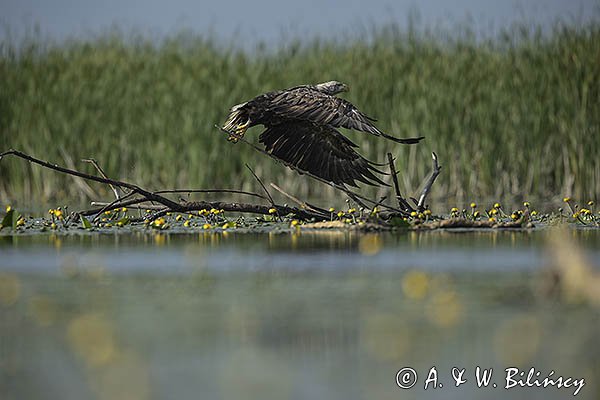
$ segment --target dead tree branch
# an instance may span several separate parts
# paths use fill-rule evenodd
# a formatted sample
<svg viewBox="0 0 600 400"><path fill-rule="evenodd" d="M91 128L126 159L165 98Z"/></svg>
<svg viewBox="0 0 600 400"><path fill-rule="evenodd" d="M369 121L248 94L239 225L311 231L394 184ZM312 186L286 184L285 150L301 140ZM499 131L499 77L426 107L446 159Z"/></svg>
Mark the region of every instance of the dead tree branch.
<svg viewBox="0 0 600 400"><path fill-rule="evenodd" d="M417 207L420 212L425 209L425 201L430 191L433 184L441 171L441 166L439 166L437 156L435 152L432 152L432 172L424 187L417 204Z"/></svg>
<svg viewBox="0 0 600 400"><path fill-rule="evenodd" d="M83 162L90 163L93 165L103 178L109 179L108 177L103 170L99 165L95 159L91 158L92 159L82 159ZM110 187L113 192L116 199L118 199L121 197L118 192L117 187L113 186L115 185L109 184Z"/></svg>
<svg viewBox="0 0 600 400"><path fill-rule="evenodd" d="M67 168L38 159L17 150L10 150L0 154L0 159L6 156L11 155L21 158L49 169L88 180L110 185L110 184L121 187L127 188L138 194L143 196L149 200L154 201L172 209L173 211L177 211L182 207L178 203L159 195L157 195L138 186L130 183L117 180L100 177L80 172L76 170Z"/></svg>
<svg viewBox="0 0 600 400"><path fill-rule="evenodd" d="M130 193L100 208L81 211L80 215L94 215L105 211L112 210L132 205L137 205L147 202L157 202L165 207L157 213L175 212L186 213L193 211L220 209L229 211L267 215L271 215L271 208L275 208L279 215L291 215L304 220L328 218L328 214L281 205L273 204L269 206L244 203L230 203L219 201L212 202L204 201L177 203L155 192L151 192L136 185L123 181L101 177L80 172L76 170L67 168L41 160L16 150L10 150L0 154L0 160L6 156L12 155L55 171L87 180L118 187L130 189ZM127 199L135 195L141 196L139 198ZM242 192L249 195L261 196L248 192ZM179 189L166 192L179 193Z"/></svg>
<svg viewBox="0 0 600 400"><path fill-rule="evenodd" d="M256 193L239 190L227 189L171 189L167 190L160 190L152 192L158 194L163 194L186 193L223 193L240 194L260 198L264 200L269 200L264 196Z"/></svg>
<svg viewBox="0 0 600 400"><path fill-rule="evenodd" d="M301 208L311 210L317 212L322 213L325 215L329 212L319 207L313 205L309 203L303 201L290 194L286 193L285 191L275 184L271 183L270 185L276 190L284 196L300 205Z"/></svg>
<svg viewBox="0 0 600 400"><path fill-rule="evenodd" d="M391 153L387 153L388 160L393 182L395 193L399 208L409 213L415 211L404 198L401 194L397 177L397 173L395 168L394 161L393 157Z"/></svg>
<svg viewBox="0 0 600 400"><path fill-rule="evenodd" d="M252 169L248 164L244 164L258 182L264 191L267 196L269 201L270 201L271 205L275 205L275 203L272 197L261 180L255 173Z"/></svg>

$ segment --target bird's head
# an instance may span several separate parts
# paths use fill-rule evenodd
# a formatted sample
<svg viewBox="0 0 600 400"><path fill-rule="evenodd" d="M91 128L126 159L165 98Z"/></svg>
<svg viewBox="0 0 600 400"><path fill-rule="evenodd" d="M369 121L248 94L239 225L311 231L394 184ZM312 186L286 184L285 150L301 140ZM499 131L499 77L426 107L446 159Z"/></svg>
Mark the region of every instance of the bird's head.
<svg viewBox="0 0 600 400"><path fill-rule="evenodd" d="M331 95L335 95L339 93L349 91L349 89L347 85L338 81L333 80L315 85L316 89L324 93Z"/></svg>

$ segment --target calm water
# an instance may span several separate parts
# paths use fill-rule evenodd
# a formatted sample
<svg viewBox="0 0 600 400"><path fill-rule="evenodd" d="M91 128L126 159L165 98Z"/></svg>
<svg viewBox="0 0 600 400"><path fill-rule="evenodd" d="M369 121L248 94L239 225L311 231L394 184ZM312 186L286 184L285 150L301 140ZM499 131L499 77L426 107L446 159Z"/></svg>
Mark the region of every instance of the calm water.
<svg viewBox="0 0 600 400"><path fill-rule="evenodd" d="M558 399L571 398L576 388L505 388L506 368L514 367L526 372L533 366L540 382L554 369L554 375L586 380L576 399L597 399L600 395L600 351L597 344L600 333L600 304L597 300L600 278L600 230L574 230L558 233L545 229L530 232L447 232L363 234L345 232L237 234L127 234L0 237L0 399L401 399ZM395 374L403 367L414 367L419 380L411 390L399 389ZM476 388L475 367L494 368L489 388ZM424 383L433 365L442 388L424 390ZM465 384L454 388L451 367L465 368Z"/></svg>

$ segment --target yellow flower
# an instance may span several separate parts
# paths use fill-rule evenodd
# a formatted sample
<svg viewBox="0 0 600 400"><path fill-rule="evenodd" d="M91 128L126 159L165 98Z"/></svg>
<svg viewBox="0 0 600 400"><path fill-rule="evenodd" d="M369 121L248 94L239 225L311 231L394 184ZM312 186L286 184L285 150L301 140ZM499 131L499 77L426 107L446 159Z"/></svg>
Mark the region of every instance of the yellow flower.
<svg viewBox="0 0 600 400"><path fill-rule="evenodd" d="M514 221L515 220L519 219L519 215L515 212L514 211L511 215L511 217Z"/></svg>
<svg viewBox="0 0 600 400"><path fill-rule="evenodd" d="M494 215L496 215L498 213L498 209L496 208L492 208L489 212L489 214Z"/></svg>
<svg viewBox="0 0 600 400"><path fill-rule="evenodd" d="M580 212L576 212L571 216L575 219L578 218L580 214Z"/></svg>
<svg viewBox="0 0 600 400"><path fill-rule="evenodd" d="M198 213L199 215L204 216L208 215L209 213L209 211L205 209L201 209L203 210L199 210Z"/></svg>
<svg viewBox="0 0 600 400"><path fill-rule="evenodd" d="M13 208L9 205L7 205L6 208L6 213L10 212L12 209Z"/></svg>
<svg viewBox="0 0 600 400"><path fill-rule="evenodd" d="M210 212L211 214L215 214L215 215L219 214L219 210L212 208L211 208Z"/></svg>
<svg viewBox="0 0 600 400"><path fill-rule="evenodd" d="M129 210L125 207L122 207L121 210L124 214L125 213Z"/></svg>
<svg viewBox="0 0 600 400"><path fill-rule="evenodd" d="M335 212L335 210L332 206L331 208L330 206L329 211L331 213Z"/></svg>
<svg viewBox="0 0 600 400"><path fill-rule="evenodd" d="M177 221L182 221L180 220L184 217L180 214L178 214L175 219Z"/></svg>
<svg viewBox="0 0 600 400"><path fill-rule="evenodd" d="M474 209L478 206L477 205L475 202L472 202L470 205L471 208Z"/></svg>
<svg viewBox="0 0 600 400"><path fill-rule="evenodd" d="M424 210L423 214L427 216L433 215L432 214L432 213L430 209L425 209L427 210Z"/></svg>
<svg viewBox="0 0 600 400"><path fill-rule="evenodd" d="M591 207L594 206L594 201L590 200L591 201L588 201L587 205Z"/></svg>
<svg viewBox="0 0 600 400"><path fill-rule="evenodd" d="M342 217L344 216L344 212L343 211L339 211L337 214L337 216L341 218Z"/></svg>
<svg viewBox="0 0 600 400"><path fill-rule="evenodd" d="M54 212L54 214L57 218L61 219L63 218L63 214L62 210L58 209L57 208Z"/></svg>
<svg viewBox="0 0 600 400"><path fill-rule="evenodd" d="M489 220L491 222L496 222L496 218L492 217L490 217Z"/></svg>
<svg viewBox="0 0 600 400"><path fill-rule="evenodd" d="M372 214L376 214L380 212L378 211L380 211L378 207L377 206L373 208L371 212Z"/></svg>
<svg viewBox="0 0 600 400"><path fill-rule="evenodd" d="M157 219L153 222L153 225L156 227L163 227L161 226L165 225L166 221L163 217L161 217Z"/></svg>
<svg viewBox="0 0 600 400"><path fill-rule="evenodd" d="M451 210L451 213L458 213L459 210L455 207L454 206Z"/></svg>
<svg viewBox="0 0 600 400"><path fill-rule="evenodd" d="M567 203L571 201L571 198L569 197L564 197L563 200L563 202Z"/></svg>
<svg viewBox="0 0 600 400"><path fill-rule="evenodd" d="M124 225L122 221L119 221L116 223L117 227L123 227Z"/></svg>
<svg viewBox="0 0 600 400"><path fill-rule="evenodd" d="M22 226L25 224L25 221L23 217L22 217L18 219L16 225L17 227Z"/></svg>
<svg viewBox="0 0 600 400"><path fill-rule="evenodd" d="M350 208L348 211L349 214L352 214L356 212L356 209L354 208Z"/></svg>
<svg viewBox="0 0 600 400"><path fill-rule="evenodd" d="M292 220L290 224L292 226L290 227L295 227L299 225L299 221L297 220Z"/></svg>
<svg viewBox="0 0 600 400"><path fill-rule="evenodd" d="M190 223L190 220L186 220L183 224L184 227L189 227Z"/></svg>
<svg viewBox="0 0 600 400"><path fill-rule="evenodd" d="M501 208L501 204L497 202L494 204L494 208L496 209L500 209Z"/></svg>
<svg viewBox="0 0 600 400"><path fill-rule="evenodd" d="M54 230L57 229L57 225L53 222L50 227L52 227L50 228Z"/></svg>
<svg viewBox="0 0 600 400"><path fill-rule="evenodd" d="M211 225L207 223L206 222L203 226L203 229L208 230L206 229L211 229Z"/></svg>
<svg viewBox="0 0 600 400"><path fill-rule="evenodd" d="M475 211L473 214L474 218L478 218L480 216L480 212L479 211Z"/></svg>
<svg viewBox="0 0 600 400"><path fill-rule="evenodd" d="M531 216L536 216L538 214L536 210L534 210L531 212Z"/></svg>
<svg viewBox="0 0 600 400"><path fill-rule="evenodd" d="M108 210L103 213L106 215L110 215L111 214L111 210Z"/></svg>
<svg viewBox="0 0 600 400"><path fill-rule="evenodd" d="M277 210L275 208L271 208L268 210L269 214L273 214L277 213Z"/></svg>
<svg viewBox="0 0 600 400"><path fill-rule="evenodd" d="M526 201L526 202L523 203L523 206L527 208L531 207L530 206L530 203Z"/></svg>
<svg viewBox="0 0 600 400"><path fill-rule="evenodd" d="M418 216L418 213L414 211L412 212L411 212L410 216L413 217L413 218Z"/></svg>
<svg viewBox="0 0 600 400"><path fill-rule="evenodd" d="M349 218L346 218L345 221L345 223L349 224L353 222L353 220Z"/></svg>

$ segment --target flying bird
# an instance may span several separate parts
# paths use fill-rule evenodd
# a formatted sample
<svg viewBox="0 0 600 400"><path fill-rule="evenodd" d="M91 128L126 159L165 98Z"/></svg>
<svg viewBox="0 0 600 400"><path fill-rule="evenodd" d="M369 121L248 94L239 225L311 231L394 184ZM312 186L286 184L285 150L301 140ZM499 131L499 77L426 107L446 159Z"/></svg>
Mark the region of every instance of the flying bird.
<svg viewBox="0 0 600 400"><path fill-rule="evenodd" d="M283 90L270 92L258 96L246 102L233 106L223 127L225 131L233 134L227 139L235 143L250 127L263 124L266 128L259 137L259 141L264 144L268 153L301 171L306 171L321 178L339 185L345 184L356 187L356 181L371 185L386 184L373 173L386 174L377 169L376 164L363 157L355 149L359 147L340 132L337 128L344 128L357 130L404 144L416 144L424 137L412 138L398 138L384 133L373 124L376 120L363 113L347 100L335 96L348 90L348 86L336 80L314 85L302 85Z"/></svg>

